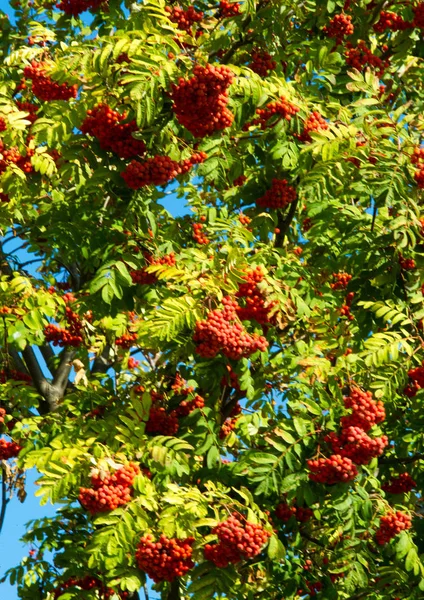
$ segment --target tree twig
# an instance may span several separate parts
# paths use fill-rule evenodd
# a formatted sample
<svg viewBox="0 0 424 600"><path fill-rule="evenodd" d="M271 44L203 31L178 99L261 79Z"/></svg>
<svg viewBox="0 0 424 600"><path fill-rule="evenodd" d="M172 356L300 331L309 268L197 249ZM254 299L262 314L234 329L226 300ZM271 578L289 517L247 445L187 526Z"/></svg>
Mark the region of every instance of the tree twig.
<svg viewBox="0 0 424 600"><path fill-rule="evenodd" d="M178 579L175 579L171 582L167 600L181 600L180 589L180 584Z"/></svg>
<svg viewBox="0 0 424 600"><path fill-rule="evenodd" d="M289 211L285 217L280 213L278 217L278 225L279 233L276 235L275 244L276 247L281 247L284 242L284 238L288 231L295 214L297 208L298 202L298 198L296 198L290 205Z"/></svg>
<svg viewBox="0 0 424 600"><path fill-rule="evenodd" d="M75 350L66 347L63 351L61 357L60 363L56 371L53 381L53 386L58 388L58 391L63 395L67 385L69 376L72 366L71 362L75 354Z"/></svg>
<svg viewBox="0 0 424 600"><path fill-rule="evenodd" d="M409 464L420 460L424 460L424 454L416 454L411 456L403 458L399 457L393 458L384 458L384 457L379 459L379 464Z"/></svg>

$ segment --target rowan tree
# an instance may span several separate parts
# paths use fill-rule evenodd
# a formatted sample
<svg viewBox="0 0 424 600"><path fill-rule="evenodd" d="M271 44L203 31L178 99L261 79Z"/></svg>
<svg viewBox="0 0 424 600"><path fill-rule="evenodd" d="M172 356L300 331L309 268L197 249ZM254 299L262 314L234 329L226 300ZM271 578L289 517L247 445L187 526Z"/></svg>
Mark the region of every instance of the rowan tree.
<svg viewBox="0 0 424 600"><path fill-rule="evenodd" d="M6 517L7 496L17 490L24 500L24 471L35 467L39 474L37 496L58 506L57 516L29 522L24 540L29 546L28 558L6 574L23 600L136 599L153 589L164 600L319 598L385 600L422 598L424 590L423 502L424 296L424 119L424 2L245 0L210 3L206 1L13 0L13 20L2 14L0 108L0 224L2 236L0 295L0 455L2 474L1 525ZM188 207L183 217L164 208L177 199Z"/></svg>

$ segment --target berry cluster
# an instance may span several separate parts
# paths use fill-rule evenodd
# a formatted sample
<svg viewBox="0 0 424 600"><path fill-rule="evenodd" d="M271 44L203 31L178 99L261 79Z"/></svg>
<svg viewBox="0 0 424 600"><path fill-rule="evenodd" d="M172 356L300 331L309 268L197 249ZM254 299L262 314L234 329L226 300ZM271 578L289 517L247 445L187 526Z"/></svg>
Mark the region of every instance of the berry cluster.
<svg viewBox="0 0 424 600"><path fill-rule="evenodd" d="M392 478L389 482L385 483L382 487L384 491L389 493L396 494L408 493L417 485L415 481L406 471L397 476Z"/></svg>
<svg viewBox="0 0 424 600"><path fill-rule="evenodd" d="M131 490L135 477L139 474L140 470L138 466L133 463L129 464L117 470L112 474L108 473L102 475L94 473L91 477L91 482L92 488L85 488L81 487L79 493L79 500L82 506L93 515L97 513L110 511L125 504L131 500Z"/></svg>
<svg viewBox="0 0 424 600"><path fill-rule="evenodd" d="M168 414L165 408L157 406L153 406L150 408L149 417L145 429L146 433L157 435L175 436L179 428L179 424L176 410Z"/></svg>
<svg viewBox="0 0 424 600"><path fill-rule="evenodd" d="M146 267L138 270L134 270L130 272L132 279L133 283L143 285L156 283L158 280L156 273L149 273L146 271ZM164 265L173 266L176 264L175 253L171 252L170 254L163 256L159 258L155 258L148 253L144 253L144 256L148 265Z"/></svg>
<svg viewBox="0 0 424 600"><path fill-rule="evenodd" d="M231 432L235 430L238 419L235 417L231 418L227 418L221 426L219 433L219 438L221 439L225 439Z"/></svg>
<svg viewBox="0 0 424 600"><path fill-rule="evenodd" d="M116 592L112 589L105 586L103 584L97 577L87 575L82 578L71 577L54 590L54 600L55 600L64 594L71 588L76 587L86 591L91 590L97 590L100 600L107 600L113 596ZM129 592L119 592L118 594L121 600L127 599L129 596Z"/></svg>
<svg viewBox="0 0 424 600"><path fill-rule="evenodd" d="M249 65L250 69L262 77L267 77L272 70L274 70L277 64L276 62L268 52L257 48L253 48L252 51L252 60Z"/></svg>
<svg viewBox="0 0 424 600"><path fill-rule="evenodd" d="M266 191L265 194L256 200L257 205L264 208L277 209L283 209L285 208L296 199L297 195L295 188L289 185L286 179L282 179L282 180L274 178L272 181L271 188Z"/></svg>
<svg viewBox="0 0 424 600"><path fill-rule="evenodd" d="M154 156L141 163L135 160L132 161L121 174L127 185L132 189L136 190L149 185L164 185L179 175L188 172L194 164L198 164L202 162L206 159L206 154L202 152L191 155L193 156L189 159L185 159L181 164L166 156Z"/></svg>
<svg viewBox="0 0 424 600"><path fill-rule="evenodd" d="M402 270L409 271L415 270L416 267L416 263L414 259L405 257L401 255L399 255L399 263Z"/></svg>
<svg viewBox="0 0 424 600"><path fill-rule="evenodd" d="M353 299L355 295L355 293L353 292L349 292L345 298L345 302L342 306L340 310L341 317L342 316L346 316L349 320L353 320L354 318L353 314L351 314L350 310Z"/></svg>
<svg viewBox="0 0 424 600"><path fill-rule="evenodd" d="M247 177L243 174L239 176L233 181L233 186L241 186L247 181Z"/></svg>
<svg viewBox="0 0 424 600"><path fill-rule="evenodd" d="M344 272L337 272L339 273L334 273L332 274L334 281L334 282L330 284L330 287L334 290L346 289L347 286L349 282L352 278L352 275L349 274Z"/></svg>
<svg viewBox="0 0 424 600"><path fill-rule="evenodd" d="M205 405L205 401L203 397L197 394L190 400L185 400L181 401L175 412L178 417L183 417L188 415L192 412L198 408L203 408ZM187 389L183 391L188 391Z"/></svg>
<svg viewBox="0 0 424 600"><path fill-rule="evenodd" d="M288 121L299 112L299 108L292 104L283 97L279 100L268 103L264 109L259 108L255 111L259 118L254 124L259 124L263 130L264 129L270 126L268 122L271 119L276 116L280 118L283 118ZM277 123L279 119L271 124L272 127ZM251 125L248 123L245 128Z"/></svg>
<svg viewBox="0 0 424 600"><path fill-rule="evenodd" d="M380 15L379 20L374 26L374 30L378 33L383 33L388 29L392 31L400 31L405 30L412 27L412 23L404 21L404 19L399 15L395 13L386 11L381 11Z"/></svg>
<svg viewBox="0 0 424 600"><path fill-rule="evenodd" d="M358 472L354 463L348 458L336 454L327 458L323 458L312 460L308 460L307 463L310 470L309 477L312 480L321 483L330 485L353 480L357 476Z"/></svg>
<svg viewBox="0 0 424 600"><path fill-rule="evenodd" d="M265 297L259 289L257 284L264 280L264 274L260 266L254 269L246 272L244 276L245 283L239 284L239 288L236 297L245 299L245 306L238 306L237 313L241 321L248 320L255 320L260 324L264 325L270 323L269 311L276 303L274 302L265 306Z"/></svg>
<svg viewBox="0 0 424 600"><path fill-rule="evenodd" d="M414 397L418 391L424 387L424 362L423 366L414 368L408 371L408 377L413 381L404 389L404 393L409 397Z"/></svg>
<svg viewBox="0 0 424 600"><path fill-rule="evenodd" d="M311 218L309 217L307 217L303 220L301 230L302 228L302 233L305 233L310 230L313 225L313 222Z"/></svg>
<svg viewBox="0 0 424 600"><path fill-rule="evenodd" d="M94 11L98 9L102 4L107 4L108 0L61 0L61 2L56 5L57 8L64 11L64 13L71 16L76 17L80 14L88 10Z"/></svg>
<svg viewBox="0 0 424 600"><path fill-rule="evenodd" d="M0 438L0 460L7 460L14 457L18 456L18 455L22 448L20 445L15 442L10 442L3 438Z"/></svg>
<svg viewBox="0 0 424 600"><path fill-rule="evenodd" d="M237 312L238 304L229 297L225 297L222 302L224 306L223 310L214 310L209 313L207 319L196 323L196 329L193 339L196 344L196 352L201 356L205 358L214 358L220 351L229 358L236 360L249 356L258 350L263 351L267 348L268 343L264 337L247 333L237 317Z"/></svg>
<svg viewBox="0 0 424 600"><path fill-rule="evenodd" d="M380 526L376 533L376 540L379 545L383 545L387 543L402 531L410 529L411 525L411 517L405 513L398 511L396 512L391 512L381 518L380 522Z"/></svg>
<svg viewBox="0 0 424 600"><path fill-rule="evenodd" d="M199 244L204 245L209 244L210 240L205 233L202 232L203 228L204 228L204 224L200 223L193 223L192 228L193 226L193 239Z"/></svg>
<svg viewBox="0 0 424 600"><path fill-rule="evenodd" d="M271 534L260 525L249 522L243 517L235 513L224 522L218 524L211 532L218 536L219 542L214 545L205 544L204 551L204 557L219 567L224 568L231 564L235 564L244 559L252 558L260 554L263 548Z"/></svg>
<svg viewBox="0 0 424 600"><path fill-rule="evenodd" d="M196 11L191 5L186 11L180 7L167 7L164 9L168 12L170 21L177 24L178 28L179 29L186 32L190 35L192 35L192 31L191 28L194 23L199 22L203 19L204 13L200 11Z"/></svg>
<svg viewBox="0 0 424 600"><path fill-rule="evenodd" d="M2 132L6 130L7 129L7 125L6 120L2 117L0 117L0 132Z"/></svg>
<svg viewBox="0 0 424 600"><path fill-rule="evenodd" d="M346 45L346 52L345 50L346 61L348 65L361 71L368 66L376 68L377 75L382 76L385 70L390 64L388 60L383 60L379 57L373 54L364 41L361 39L355 48L349 41Z"/></svg>
<svg viewBox="0 0 424 600"><path fill-rule="evenodd" d="M277 505L275 512L276 516L281 520L285 522L289 521L293 515L297 521L301 523L307 522L313 515L313 511L308 508L298 507L294 505L290 505L285 502L282 502Z"/></svg>
<svg viewBox="0 0 424 600"><path fill-rule="evenodd" d="M137 341L137 334L135 333L126 333L121 336L117 337L115 340L115 344L120 347L124 349L130 349Z"/></svg>
<svg viewBox="0 0 424 600"><path fill-rule="evenodd" d="M27 112L28 114L25 118L31 122L32 123L34 123L38 118L37 113L40 107L37 105L33 103L16 100L16 104L19 109L19 110Z"/></svg>
<svg viewBox="0 0 424 600"><path fill-rule="evenodd" d="M351 390L349 395L344 397L344 404L346 408L352 409L352 414L341 418L341 423L344 430L350 427L358 427L364 431L367 432L375 425L381 422L385 419L385 411L383 403L380 401L376 402L373 398L371 391L366 392L356 387Z"/></svg>
<svg viewBox="0 0 424 600"><path fill-rule="evenodd" d="M19 168L26 173L31 173L34 169L29 158L35 154L35 152L33 149L27 148L25 156L21 155L17 148L13 147L8 149L4 149L2 142L0 140L0 150L3 156L0 162L0 173L4 172L10 164L15 164Z"/></svg>
<svg viewBox="0 0 424 600"><path fill-rule="evenodd" d="M179 539L173 538L170 539L163 535L161 535L158 541L154 543L152 535L147 535L142 537L138 545L135 557L138 568L143 571L156 583L163 581L170 582L177 578L185 575L188 571L194 567L194 563L192 559L192 546L194 542L194 538Z"/></svg>
<svg viewBox="0 0 424 600"><path fill-rule="evenodd" d="M341 44L346 36L352 35L354 32L354 27L352 23L352 17L343 13L335 15L330 21L328 25L323 28L323 31L327 37L333 38L336 40L337 46Z"/></svg>
<svg viewBox="0 0 424 600"><path fill-rule="evenodd" d="M251 222L253 220L246 215L241 212L238 217L240 224L248 226Z"/></svg>
<svg viewBox="0 0 424 600"><path fill-rule="evenodd" d="M4 424L4 418L6 414L6 410L2 408L0 408L0 425Z"/></svg>
<svg viewBox="0 0 424 600"><path fill-rule="evenodd" d="M388 444L388 438L385 436L374 438L369 437L365 431L359 427L350 426L346 428L343 428L341 432L338 436L333 432L324 439L331 445L333 452L341 456L349 458L356 464L361 465L368 464L373 458L381 455Z"/></svg>
<svg viewBox="0 0 424 600"><path fill-rule="evenodd" d="M417 28L424 29L424 2L420 2L417 6L413 8L414 16L413 22L413 26Z"/></svg>
<svg viewBox="0 0 424 600"><path fill-rule="evenodd" d="M311 142L312 140L310 133L314 131L326 130L330 127L328 124L318 111L314 111L304 122L304 128L302 134L296 134L297 139L302 142Z"/></svg>
<svg viewBox="0 0 424 600"><path fill-rule="evenodd" d="M45 327L44 332L45 338L47 342L51 342L54 346L58 346L62 347L67 346L79 347L83 341L82 333L83 325L79 317L70 307L66 306L65 309L65 317L69 324L67 328L62 328L56 325L50 324Z"/></svg>
<svg viewBox="0 0 424 600"><path fill-rule="evenodd" d="M416 147L413 152L411 159L411 163L417 165L418 169L414 174L414 178L419 188L424 189L424 147Z"/></svg>
<svg viewBox="0 0 424 600"><path fill-rule="evenodd" d="M240 15L240 4L236 2L230 2L227 0L221 0L219 4L219 12L222 17L227 18L234 17Z"/></svg>
<svg viewBox="0 0 424 600"><path fill-rule="evenodd" d="M28 383L32 383L32 377L26 373L11 369L5 370L7 369L0 369L0 384L5 383L9 380L24 381Z"/></svg>
<svg viewBox="0 0 424 600"><path fill-rule="evenodd" d="M45 68L45 64L40 62L32 61L30 66L25 67L24 72L24 76L32 80L32 91L37 98L43 101L68 100L72 98L76 98L78 86L74 85L70 86L65 83L61 84L51 79L46 73Z"/></svg>
<svg viewBox="0 0 424 600"><path fill-rule="evenodd" d="M123 115L111 109L108 105L100 104L87 111L87 116L83 122L80 129L84 134L88 134L98 139L102 149L113 152L121 158L128 159L145 153L146 149L145 143L141 140L136 140L131 134L138 130L135 120L123 124L127 116L125 112Z"/></svg>
<svg viewBox="0 0 424 600"><path fill-rule="evenodd" d="M188 80L180 79L177 85L172 86L173 109L179 123L185 127L194 137L203 137L231 126L234 116L227 107L228 99L227 89L233 81L233 73L228 67L207 65L206 67L196 65L194 69L194 76Z"/></svg>

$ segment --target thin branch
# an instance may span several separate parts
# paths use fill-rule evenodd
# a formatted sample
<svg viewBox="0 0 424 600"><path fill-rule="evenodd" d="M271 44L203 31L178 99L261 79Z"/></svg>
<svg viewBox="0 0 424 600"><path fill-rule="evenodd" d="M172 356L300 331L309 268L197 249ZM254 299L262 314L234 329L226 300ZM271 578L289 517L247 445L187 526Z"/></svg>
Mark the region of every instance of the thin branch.
<svg viewBox="0 0 424 600"><path fill-rule="evenodd" d="M377 205L375 199L374 202L372 217L371 232L375 231L374 230L376 218L377 212Z"/></svg>
<svg viewBox="0 0 424 600"><path fill-rule="evenodd" d="M403 458L399 457L393 458L380 458L378 462L380 463L378 464L409 464L420 460L424 460L424 454L416 454L411 456Z"/></svg>
<svg viewBox="0 0 424 600"><path fill-rule="evenodd" d="M6 474L6 470L4 466L2 466L1 471L2 478L1 487L1 498L0 521L0 533L1 533L5 519L6 509L9 499L7 499L7 491Z"/></svg>
<svg viewBox="0 0 424 600"><path fill-rule="evenodd" d="M145 600L149 600L148 590L147 585L148 584L144 583L143 588L145 599Z"/></svg>
<svg viewBox="0 0 424 600"><path fill-rule="evenodd" d="M176 579L171 582L169 592L167 598L167 600L181 600L179 579Z"/></svg>
<svg viewBox="0 0 424 600"><path fill-rule="evenodd" d="M298 202L298 197L291 204L288 212L284 219L280 213L278 219L278 227L280 231L276 236L275 245L277 247L281 247L284 242L284 238L288 231L295 214L297 208Z"/></svg>

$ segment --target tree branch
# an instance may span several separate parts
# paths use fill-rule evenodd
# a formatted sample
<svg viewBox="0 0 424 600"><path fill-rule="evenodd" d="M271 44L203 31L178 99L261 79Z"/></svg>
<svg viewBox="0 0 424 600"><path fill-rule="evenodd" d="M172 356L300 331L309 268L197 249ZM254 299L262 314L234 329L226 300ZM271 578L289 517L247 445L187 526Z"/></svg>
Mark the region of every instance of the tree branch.
<svg viewBox="0 0 424 600"><path fill-rule="evenodd" d="M297 208L298 202L298 198L296 198L290 205L289 211L285 217L280 213L278 217L278 226L279 232L276 236L275 245L277 247L281 247L284 242L284 239L293 219Z"/></svg>
<svg viewBox="0 0 424 600"><path fill-rule="evenodd" d="M67 385L70 372L72 368L71 362L75 354L75 350L66 346L62 353L60 363L58 367L54 376L53 382L53 386L56 387L60 390L62 395L63 395Z"/></svg>
<svg viewBox="0 0 424 600"><path fill-rule="evenodd" d="M48 382L44 376L33 350L29 345L22 352L25 363L32 378L34 385L39 393L42 397L39 408L40 414L46 414L50 412L54 412L57 408L59 399L62 397L63 393L61 393L60 389Z"/></svg>
<svg viewBox="0 0 424 600"><path fill-rule="evenodd" d="M52 359L56 356L52 348L49 343L46 343L41 346L39 346L39 349L42 355L51 374L53 375L52 363Z"/></svg>
<svg viewBox="0 0 424 600"><path fill-rule="evenodd" d="M380 463L378 464L409 464L420 460L424 460L424 454L416 454L411 456L403 458L398 457L394 458L380 458L378 462Z"/></svg>
<svg viewBox="0 0 424 600"><path fill-rule="evenodd" d="M96 357L93 363L91 371L92 374L101 373L106 373L112 364L110 356L111 352L111 348L108 344L103 350L101 354Z"/></svg>
<svg viewBox="0 0 424 600"><path fill-rule="evenodd" d="M170 587L168 594L167 600L181 600L179 579L175 579L175 580L171 582Z"/></svg>
<svg viewBox="0 0 424 600"><path fill-rule="evenodd" d="M18 351L14 349L9 347L8 352L10 355L17 369L18 370L24 373L28 373L28 369L27 369L25 364L18 352Z"/></svg>

